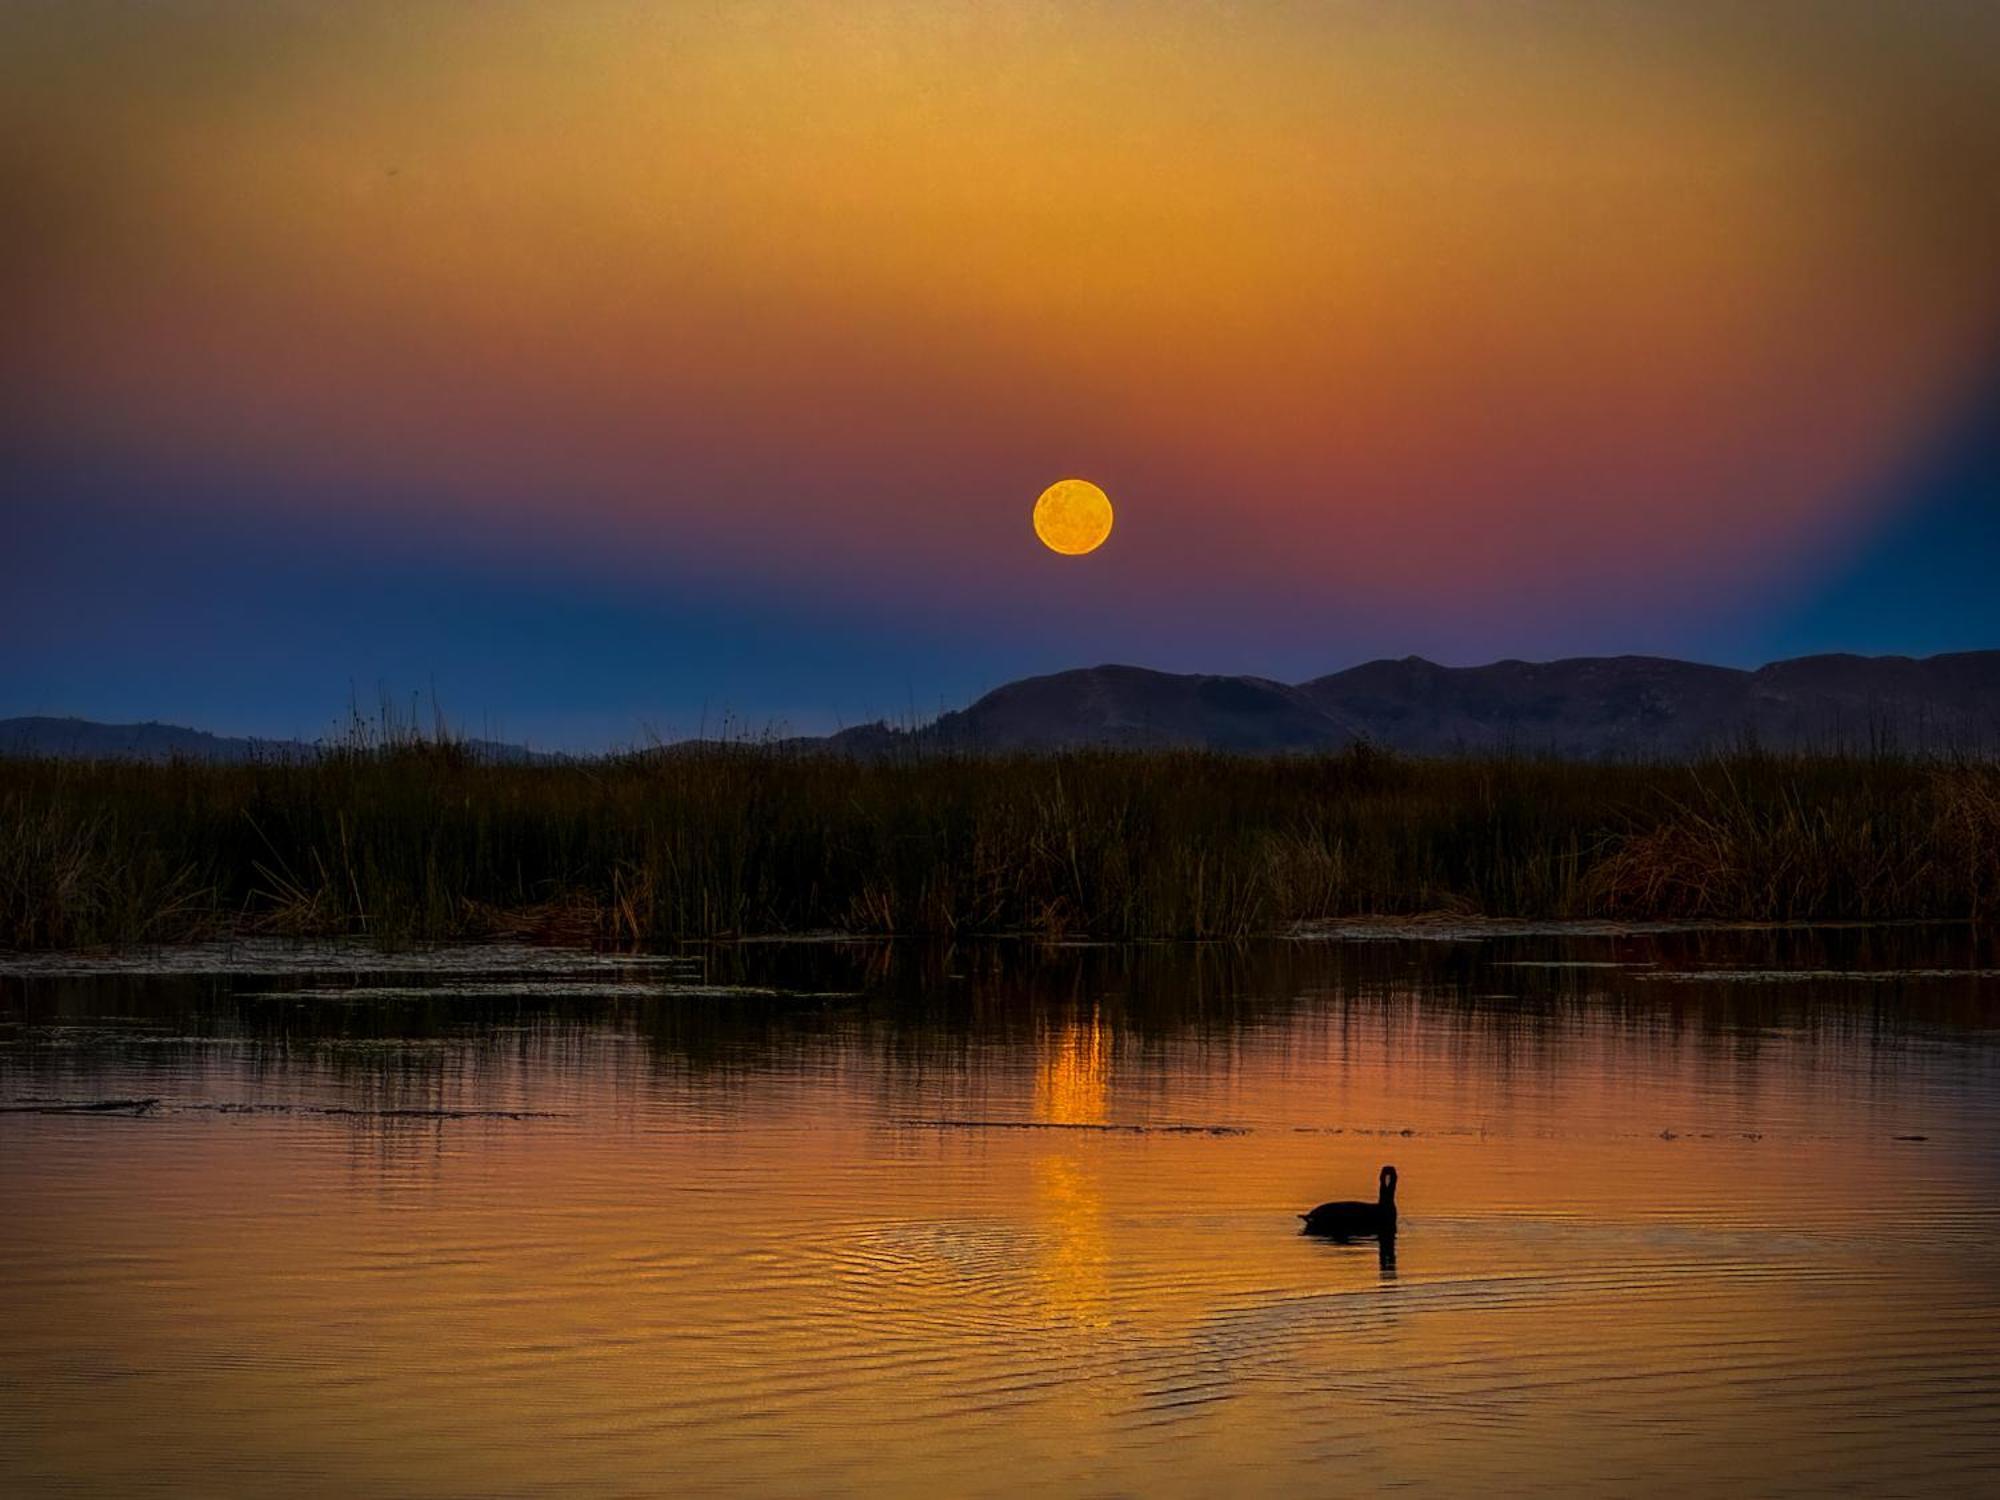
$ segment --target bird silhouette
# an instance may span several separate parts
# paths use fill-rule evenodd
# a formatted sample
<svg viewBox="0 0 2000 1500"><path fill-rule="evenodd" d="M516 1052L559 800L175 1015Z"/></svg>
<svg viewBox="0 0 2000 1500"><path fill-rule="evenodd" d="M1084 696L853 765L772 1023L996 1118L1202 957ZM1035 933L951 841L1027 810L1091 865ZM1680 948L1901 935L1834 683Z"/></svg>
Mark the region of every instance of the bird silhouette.
<svg viewBox="0 0 2000 1500"><path fill-rule="evenodd" d="M1376 1237L1384 1241L1392 1240L1397 1231L1397 1211L1395 1202L1398 1174L1394 1165L1383 1165L1379 1175L1378 1199L1374 1202L1347 1200L1324 1203L1301 1215L1304 1233L1339 1239Z"/></svg>

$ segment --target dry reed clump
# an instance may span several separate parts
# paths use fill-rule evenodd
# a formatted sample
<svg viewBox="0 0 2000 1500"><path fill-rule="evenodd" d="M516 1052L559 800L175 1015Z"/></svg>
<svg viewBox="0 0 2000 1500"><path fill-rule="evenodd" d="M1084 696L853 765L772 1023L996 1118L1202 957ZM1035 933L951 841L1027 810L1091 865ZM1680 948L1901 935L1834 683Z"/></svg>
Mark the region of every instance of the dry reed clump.
<svg viewBox="0 0 2000 1500"><path fill-rule="evenodd" d="M1690 769L1687 788L1668 791L1654 816L1617 837L1593 865L1586 885L1589 905L1607 914L1679 919L1792 920L1976 917L1982 909L1982 872L1990 878L1999 823L1987 801L1995 784L1993 767L1971 765L1939 768L1882 758L1844 761L1747 757Z"/></svg>
<svg viewBox="0 0 2000 1500"><path fill-rule="evenodd" d="M193 936L227 929L419 939L502 935L554 942L650 941L834 928L891 934L1231 938L1316 919L1442 911L1525 917L1613 916L1757 920L1978 916L2000 901L2000 768L1891 759L1736 755L1690 765L1590 765L1520 757L1406 760L1363 749L1329 756L1258 758L1179 752L933 758L877 763L738 747L662 752L586 764L486 765L456 748L402 743L301 762L224 766L0 762L0 943L20 949Z"/></svg>
<svg viewBox="0 0 2000 1500"><path fill-rule="evenodd" d="M23 949L71 947L106 942L140 942L157 936L196 937L214 924L210 900L190 866L175 863L144 841L127 839L102 813L88 810L76 799L61 797L38 799L10 791L0 802L0 944Z"/></svg>
<svg viewBox="0 0 2000 1500"><path fill-rule="evenodd" d="M1953 869L1955 883L1964 893L1968 916L1978 920L2000 912L2000 766L1989 764L1960 764L1934 772L1933 793L1937 806L1935 838L1936 857Z"/></svg>

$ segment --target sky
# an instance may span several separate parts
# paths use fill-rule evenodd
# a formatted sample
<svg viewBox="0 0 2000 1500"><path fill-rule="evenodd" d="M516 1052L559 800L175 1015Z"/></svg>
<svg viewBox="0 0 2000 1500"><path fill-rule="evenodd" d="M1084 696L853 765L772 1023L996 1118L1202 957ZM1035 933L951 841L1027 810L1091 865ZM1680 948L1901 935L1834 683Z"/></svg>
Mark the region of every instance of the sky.
<svg viewBox="0 0 2000 1500"><path fill-rule="evenodd" d="M1616 3L970 3L711 4L0 0L0 712L166 719L229 732L312 735L384 693L436 702L461 728L560 747L927 716L1019 675L1107 661L1300 679L1387 654L1455 661L1646 651L1742 664L1816 650L1916 652L1999 646L2000 450L2000 9L1983 0ZM1028 522L1038 492L1072 474L1098 482L1118 509L1112 540L1084 558L1040 548Z"/></svg>

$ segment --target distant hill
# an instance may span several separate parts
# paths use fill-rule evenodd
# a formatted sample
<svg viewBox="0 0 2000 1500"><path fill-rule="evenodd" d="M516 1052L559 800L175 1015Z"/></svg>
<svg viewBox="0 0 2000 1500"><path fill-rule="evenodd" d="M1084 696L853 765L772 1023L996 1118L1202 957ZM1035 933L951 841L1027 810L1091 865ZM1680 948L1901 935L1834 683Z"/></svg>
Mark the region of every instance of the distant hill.
<svg viewBox="0 0 2000 1500"><path fill-rule="evenodd" d="M1314 750L1350 743L1356 732L1337 712L1314 703L1302 689L1256 677L1169 674L1128 666L1104 666L1021 680L988 693L966 709L947 713L911 736L873 725L843 732L823 743L864 752L915 739L955 748L1007 751L1071 748L1090 745L1129 748L1193 745L1236 751Z"/></svg>
<svg viewBox="0 0 2000 1500"><path fill-rule="evenodd" d="M1509 747L1581 757L1685 754L1749 742L1775 748L1864 749L1879 745L1915 750L1986 750L2000 748L2000 651L1925 658L1826 655L1782 661L1749 671L1649 657L1575 658L1546 663L1505 661L1478 668L1443 668L1418 658L1372 663L1303 684L1301 691L1329 712L1364 727L1367 738L1388 747L1419 753Z"/></svg>
<svg viewBox="0 0 2000 1500"><path fill-rule="evenodd" d="M186 727L155 722L115 724L65 717L20 717L0 720L0 756L151 761L183 759L223 763L306 758L320 753L326 746L297 740L221 736ZM502 763L527 763L551 758L518 746L482 740L461 742L476 757Z"/></svg>
<svg viewBox="0 0 2000 1500"><path fill-rule="evenodd" d="M1916 751L2000 752L2000 650L1916 658L1831 655L1800 658L1744 670L1642 656L1499 662L1471 669L1445 667L1416 657L1372 662L1293 686L1252 676L1189 675L1110 665L1022 679L911 731L867 724L821 739L786 739L778 747L871 756L926 751L1027 752L1094 746L1130 749L1185 747L1248 753L1324 751L1364 742L1412 754L1510 750L1584 758L1679 756L1754 742L1767 747L1857 750L1879 746ZM228 738L158 723L111 725L76 719L0 719L0 755L159 760L180 757L228 762L309 756L319 748L299 741ZM513 764L549 759L521 747L474 740L465 747L481 758Z"/></svg>
<svg viewBox="0 0 2000 1500"><path fill-rule="evenodd" d="M1131 748L1182 746L1237 751L1312 750L1365 742L1413 754L1508 749L1586 758L1683 755L1752 742L1775 748L1865 749L1877 745L1924 751L2000 749L2000 651L1925 658L1828 655L1778 662L1750 671L1638 655L1448 668L1417 657L1377 661L1294 686L1252 677L1175 675L1121 665L1076 670L1014 682L911 733L864 725L819 743L865 755L916 746L1003 751L1097 745Z"/></svg>

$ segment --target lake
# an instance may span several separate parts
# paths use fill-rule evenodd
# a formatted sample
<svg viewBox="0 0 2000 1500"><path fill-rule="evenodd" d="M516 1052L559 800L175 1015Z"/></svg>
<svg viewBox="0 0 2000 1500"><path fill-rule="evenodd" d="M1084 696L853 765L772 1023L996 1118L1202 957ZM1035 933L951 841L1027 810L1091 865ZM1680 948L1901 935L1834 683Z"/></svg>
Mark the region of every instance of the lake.
<svg viewBox="0 0 2000 1500"><path fill-rule="evenodd" d="M2000 946L1960 927L1707 930L1492 927L1349 928L1239 946L898 946L800 941L621 955L505 947L382 954L360 946L255 945L117 956L0 959L0 1491L322 1495L705 1494L1345 1494L1363 1490L1779 1493L1972 1491L2000 1478ZM1401 1172L1395 1251L1302 1237L1295 1214L1327 1198L1370 1197L1381 1164Z"/></svg>

